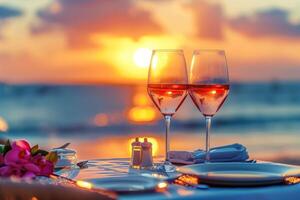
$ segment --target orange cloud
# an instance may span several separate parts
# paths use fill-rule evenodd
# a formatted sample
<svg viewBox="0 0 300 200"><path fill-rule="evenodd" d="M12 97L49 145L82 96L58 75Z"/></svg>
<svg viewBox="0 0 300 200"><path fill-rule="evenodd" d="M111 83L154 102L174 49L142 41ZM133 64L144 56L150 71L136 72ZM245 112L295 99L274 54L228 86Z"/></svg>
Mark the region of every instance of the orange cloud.
<svg viewBox="0 0 300 200"><path fill-rule="evenodd" d="M300 37L300 24L293 24L288 21L288 12L284 10L280 9L272 9L270 10L260 11L250 16L243 16L230 20L229 19L229 24L232 29L246 35L250 37Z"/></svg>
<svg viewBox="0 0 300 200"><path fill-rule="evenodd" d="M122 37L130 37L136 39L146 35L158 34L162 32L162 29L158 23L152 19L150 13L137 7L129 0L116 0L112 1L102 0L91 0L87 1L77 0L59 0L55 1L55 6L51 5L46 9L39 11L38 15L44 23L42 26L33 28L34 32L39 32L48 31L52 28L61 28L66 34L70 45L75 46L92 46L94 42L90 39L94 35L101 35L105 34Z"/></svg>
<svg viewBox="0 0 300 200"><path fill-rule="evenodd" d="M13 55L9 54L0 53L0 80L7 82L20 83L28 82L47 83L80 83L96 83L100 81L103 82L117 82L112 78L115 76L119 76L117 70L112 65L102 61L92 60L91 59L87 60L79 57L75 54L67 55L68 54L58 55L52 55L51 59L44 57L39 58L27 53L23 53L16 54ZM61 60L65 57L66 60ZM69 56L71 58L66 58Z"/></svg>
<svg viewBox="0 0 300 200"><path fill-rule="evenodd" d="M229 28L235 31L243 34L249 37L256 38L267 37L282 37L291 38L300 37L300 23L296 24L289 21L289 12L283 9L275 8L264 10L259 11L249 16L240 16L233 18L229 18L224 15L223 8L220 4L214 3L209 2L204 0L195 0L184 6L193 12L195 22L194 25L196 28L196 35L200 38L223 39L224 33L224 29Z"/></svg>
<svg viewBox="0 0 300 200"><path fill-rule="evenodd" d="M223 11L221 5L217 4L208 3L207 1L199 0L195 0L190 3L184 6L187 8L192 11L195 19L196 35L201 38L220 39L224 38L223 37L223 28L225 20L224 21L225 16L223 15Z"/></svg>

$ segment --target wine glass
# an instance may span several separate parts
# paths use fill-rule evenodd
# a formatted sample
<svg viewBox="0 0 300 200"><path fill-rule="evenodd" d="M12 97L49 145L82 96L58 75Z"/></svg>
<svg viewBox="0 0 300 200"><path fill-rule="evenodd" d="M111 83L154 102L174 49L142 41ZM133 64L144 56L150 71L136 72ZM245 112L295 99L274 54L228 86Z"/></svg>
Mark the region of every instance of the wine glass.
<svg viewBox="0 0 300 200"><path fill-rule="evenodd" d="M185 59L183 51L174 49L174 50L161 49L159 50L153 50L150 65L148 76L148 93L155 105L163 115L165 119L166 130L165 131L165 161L161 168L166 172L171 172L175 171L175 167L170 162L168 153L170 144L169 141L169 133L171 117L173 116L183 102L187 95L188 91L188 78Z"/></svg>
<svg viewBox="0 0 300 200"><path fill-rule="evenodd" d="M190 72L189 83L189 93L194 103L205 118L206 124L206 145L205 149L206 153L205 161L209 163L210 157L210 133L211 119L221 107L226 99L229 92L229 80L228 69L224 50L195 50L193 54Z"/></svg>

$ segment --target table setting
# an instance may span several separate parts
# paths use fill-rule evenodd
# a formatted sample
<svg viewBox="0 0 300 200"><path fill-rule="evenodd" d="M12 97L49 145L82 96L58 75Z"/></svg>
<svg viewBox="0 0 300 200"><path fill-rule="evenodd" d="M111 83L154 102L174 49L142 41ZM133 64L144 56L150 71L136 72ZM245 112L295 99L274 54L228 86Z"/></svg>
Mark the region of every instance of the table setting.
<svg viewBox="0 0 300 200"><path fill-rule="evenodd" d="M38 145L32 146L25 140L9 141L4 145L0 146L0 177L13 180L18 179L26 183L30 182L60 186L71 186L76 188L98 193L108 198L127 199L218 199L293 199L300 195L300 166L290 165L252 159L247 147L239 143L227 144L211 148L211 127L212 119L221 108L230 92L230 83L225 51L221 50L195 50L192 57L191 66L187 69L183 50L174 49L158 49L153 51L149 68L147 90L150 98L162 115L165 121L165 157L153 157L152 145L148 138L143 136L134 138L131 144L131 158L125 158L97 159L78 161L76 150L70 149L71 143L67 143L61 146L53 148L48 151L40 149ZM190 151L170 150L171 119L189 94L196 108L204 117L206 126L205 137L205 147Z"/></svg>

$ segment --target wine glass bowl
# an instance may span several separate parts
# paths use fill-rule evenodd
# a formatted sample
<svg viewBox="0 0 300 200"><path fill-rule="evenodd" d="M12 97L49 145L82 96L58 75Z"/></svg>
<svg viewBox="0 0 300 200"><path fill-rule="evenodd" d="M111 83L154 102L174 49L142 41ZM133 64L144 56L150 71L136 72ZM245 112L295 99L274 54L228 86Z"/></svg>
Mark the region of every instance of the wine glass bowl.
<svg viewBox="0 0 300 200"><path fill-rule="evenodd" d="M210 146L210 131L211 119L218 111L221 107L225 101L228 95L229 91L229 79L227 63L225 53L223 50L195 50L193 54L191 66L190 70L189 83L189 93L194 103L199 110L203 115L206 121L206 161L210 160L209 154Z"/></svg>
<svg viewBox="0 0 300 200"><path fill-rule="evenodd" d="M213 85L192 85L189 87L190 95L194 103L201 113L205 116L214 116L216 113L221 107L225 101L229 92L229 85L215 84L211 84Z"/></svg>
<svg viewBox="0 0 300 200"><path fill-rule="evenodd" d="M184 55L183 50L177 49L159 49L157 50L153 50L151 58L149 71L148 76L148 84L188 84L188 78L187 74L186 63Z"/></svg>
<svg viewBox="0 0 300 200"><path fill-rule="evenodd" d="M227 62L224 50L194 50L191 64L189 80L189 84L201 85L201 84L205 85L206 84L219 84L224 85L229 84L229 78L228 71Z"/></svg>
<svg viewBox="0 0 300 200"><path fill-rule="evenodd" d="M151 98L155 105L160 111L164 116L172 116L178 109L182 103L185 98L186 98L188 86L185 84L179 85L181 84L149 84L148 87L148 92Z"/></svg>

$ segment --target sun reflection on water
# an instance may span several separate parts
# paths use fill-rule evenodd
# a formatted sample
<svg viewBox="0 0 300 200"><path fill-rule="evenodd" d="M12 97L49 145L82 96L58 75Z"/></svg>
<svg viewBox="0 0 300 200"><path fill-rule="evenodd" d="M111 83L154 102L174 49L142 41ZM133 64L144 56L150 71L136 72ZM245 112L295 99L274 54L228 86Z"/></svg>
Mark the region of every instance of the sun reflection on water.
<svg viewBox="0 0 300 200"><path fill-rule="evenodd" d="M129 121L135 123L147 123L155 121L157 118L157 112L150 101L149 102L149 98L147 94L144 90L145 90L144 87L142 88L137 88L137 90L132 99L133 106L128 110L127 115Z"/></svg>
<svg viewBox="0 0 300 200"><path fill-rule="evenodd" d="M145 105L149 105L149 97L142 91L141 91L137 93L133 96L133 103L136 105L144 106Z"/></svg>
<svg viewBox="0 0 300 200"><path fill-rule="evenodd" d="M153 122L156 117L156 113L153 108L154 107L148 106L138 106L131 108L128 112L128 117L131 122Z"/></svg>

